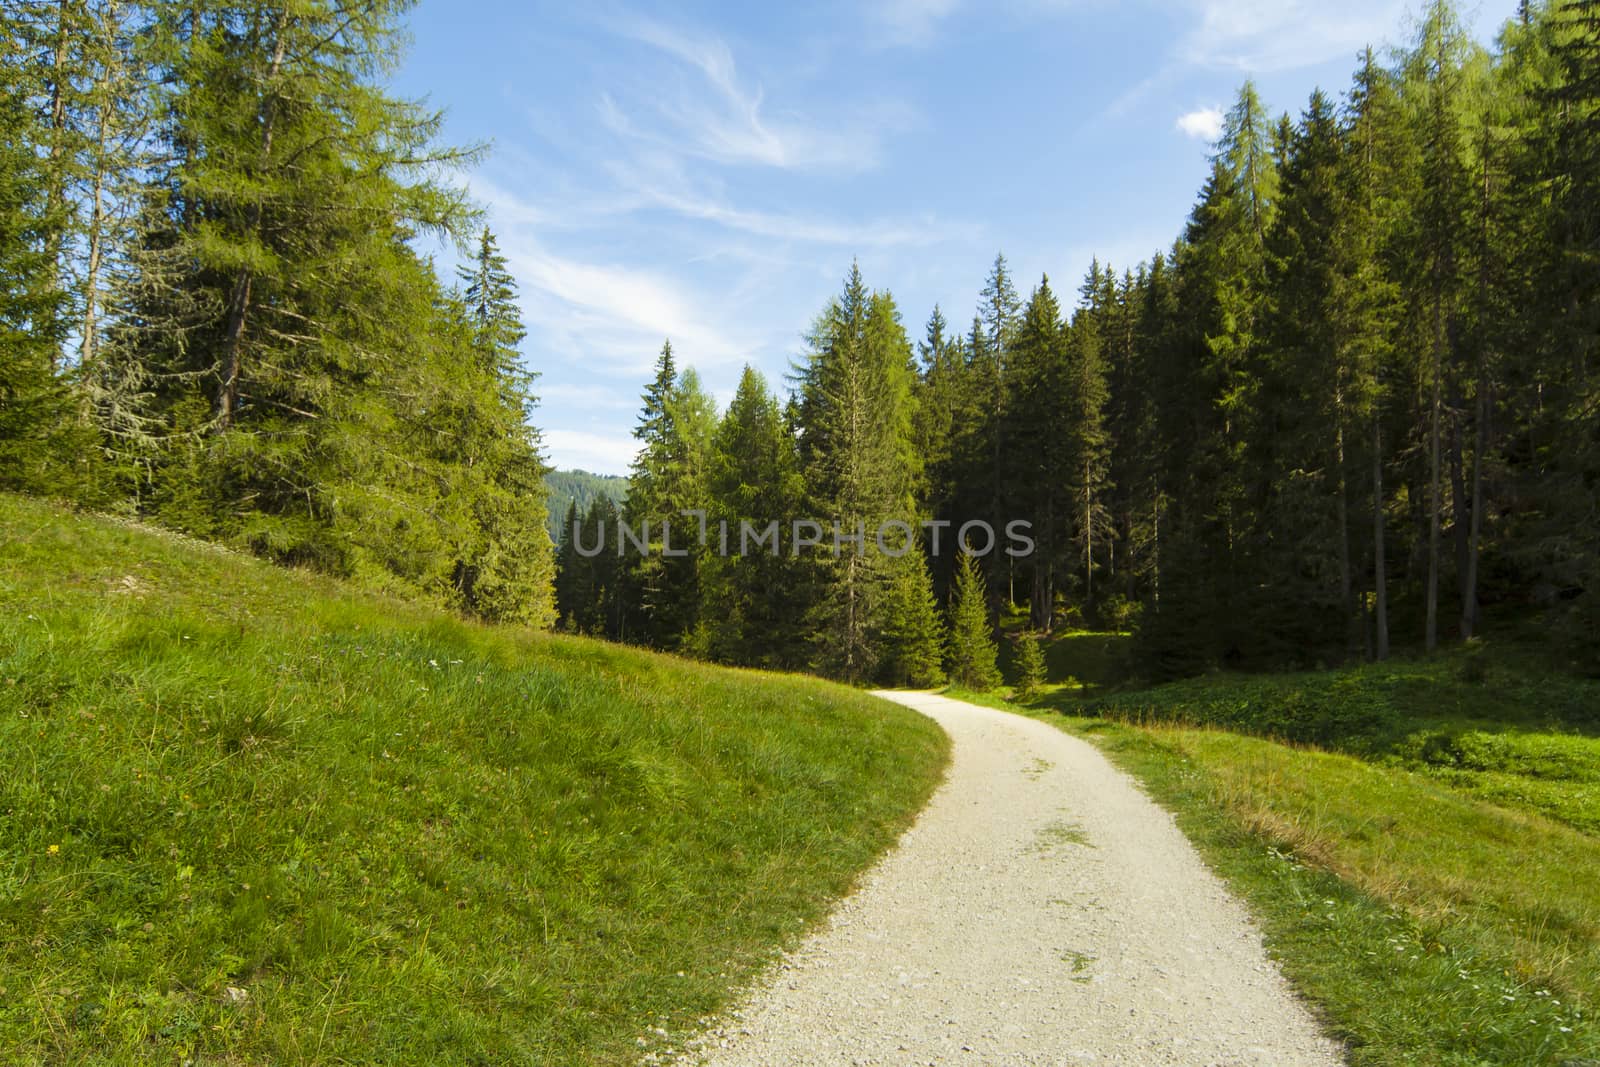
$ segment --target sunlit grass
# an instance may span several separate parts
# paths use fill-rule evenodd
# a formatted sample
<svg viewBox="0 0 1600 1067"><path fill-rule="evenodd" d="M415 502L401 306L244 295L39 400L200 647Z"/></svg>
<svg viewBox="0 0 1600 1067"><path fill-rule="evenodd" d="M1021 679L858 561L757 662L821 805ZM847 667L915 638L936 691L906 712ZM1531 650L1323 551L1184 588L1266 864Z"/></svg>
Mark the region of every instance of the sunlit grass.
<svg viewBox="0 0 1600 1067"><path fill-rule="evenodd" d="M824 909L906 824L934 786L947 751L943 735L919 715L824 682L719 670L602 644L469 624L189 542L0 495L0 1061L10 1063L628 1063L648 1041L721 1006L732 989Z"/></svg>
<svg viewBox="0 0 1600 1067"><path fill-rule="evenodd" d="M1277 675L1218 674L1152 689L1117 691L1058 684L1024 710L1093 740L1177 815L1185 831L1256 913L1285 971L1350 1047L1357 1065L1586 1064L1600 1057L1600 838L1600 684L1550 671L1534 649L1476 647L1445 654L1330 671ZM964 698L1014 708L995 695L960 694ZM1081 638L1069 635L1056 643L1071 649Z"/></svg>
<svg viewBox="0 0 1600 1067"><path fill-rule="evenodd" d="M1348 1041L1355 1064L1527 1065L1584 1062L1600 1053L1600 879L1600 840L1540 815L1496 807L1414 772L1219 731L1054 718L1088 734L1176 814L1185 832L1252 907L1287 975L1320 1008L1334 1033Z"/></svg>

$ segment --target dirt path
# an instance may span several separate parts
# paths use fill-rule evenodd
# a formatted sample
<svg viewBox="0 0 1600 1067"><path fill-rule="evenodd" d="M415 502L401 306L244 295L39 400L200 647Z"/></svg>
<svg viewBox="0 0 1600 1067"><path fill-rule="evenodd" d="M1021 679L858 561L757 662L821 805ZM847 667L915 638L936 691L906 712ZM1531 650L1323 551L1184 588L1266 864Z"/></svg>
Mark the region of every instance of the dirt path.
<svg viewBox="0 0 1600 1067"><path fill-rule="evenodd" d="M881 694L935 718L954 738L951 772L915 825L820 931L777 967L743 1009L699 1043L701 1061L719 1067L797 1067L810 1064L978 1064L1257 1065L1281 1067L1341 1064L1338 1046L1324 1037L1266 956L1256 929L1165 813L1089 745L1043 723L937 696Z"/></svg>

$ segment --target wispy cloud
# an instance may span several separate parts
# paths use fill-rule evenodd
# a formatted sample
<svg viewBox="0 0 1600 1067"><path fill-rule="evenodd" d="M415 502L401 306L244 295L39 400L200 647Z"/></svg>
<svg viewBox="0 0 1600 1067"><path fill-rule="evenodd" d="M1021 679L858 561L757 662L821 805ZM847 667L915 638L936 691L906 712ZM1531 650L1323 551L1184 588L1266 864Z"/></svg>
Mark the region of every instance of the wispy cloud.
<svg viewBox="0 0 1600 1067"><path fill-rule="evenodd" d="M693 34L641 17L611 20L607 25L618 35L659 50L695 71L703 84L696 88L681 86L679 92L659 92L639 108L661 122L659 127L639 120L639 111L628 111L613 93L602 94L599 106L600 118L615 134L669 146L718 163L762 166L790 170L866 170L877 166L881 158L881 128L903 118L903 109L885 106L869 109L866 124L812 122L793 112L769 113L762 88L745 85L737 69L731 48L718 36Z"/></svg>
<svg viewBox="0 0 1600 1067"><path fill-rule="evenodd" d="M594 412L598 410L629 411L638 409L638 397L626 388L595 384L561 383L537 386L536 391L543 406L573 411Z"/></svg>
<svg viewBox="0 0 1600 1067"><path fill-rule="evenodd" d="M523 310L530 325L551 334L567 354L616 375L646 374L662 341L669 338L702 367L735 364L747 355L750 345L725 333L675 281L638 267L581 260L551 252L528 238L507 241L507 260L523 289Z"/></svg>
<svg viewBox="0 0 1600 1067"><path fill-rule="evenodd" d="M618 184L645 207L657 207L686 219L712 224L737 233L770 241L829 246L859 250L869 248L925 247L974 236L974 226L943 221L930 216L919 218L890 218L859 222L786 212L774 212L736 206L705 186L716 183L697 182L669 160L641 164L613 162L607 168Z"/></svg>
<svg viewBox="0 0 1600 1067"><path fill-rule="evenodd" d="M1191 9L1197 22L1180 47L1180 57L1193 64L1262 73L1296 69L1347 56L1353 64L1356 52L1365 45L1382 43L1400 27L1409 5L1403 0L1348 0L1333 6L1322 0L1180 0L1181 6Z"/></svg>
<svg viewBox="0 0 1600 1067"><path fill-rule="evenodd" d="M870 16L883 34L885 45L920 47L932 42L941 23L960 7L961 0L881 0L869 7Z"/></svg>
<svg viewBox="0 0 1600 1067"><path fill-rule="evenodd" d="M1213 143L1220 137L1225 115L1219 107L1206 107L1183 114L1176 120L1175 127L1189 137Z"/></svg>

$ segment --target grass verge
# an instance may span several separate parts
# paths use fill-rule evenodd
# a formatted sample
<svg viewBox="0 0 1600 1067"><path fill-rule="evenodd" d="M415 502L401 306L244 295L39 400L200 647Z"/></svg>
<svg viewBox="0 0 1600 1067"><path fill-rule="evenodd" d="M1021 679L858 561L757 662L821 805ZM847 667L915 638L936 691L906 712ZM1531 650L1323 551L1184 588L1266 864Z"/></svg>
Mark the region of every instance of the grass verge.
<svg viewBox="0 0 1600 1067"><path fill-rule="evenodd" d="M821 681L718 670L599 643L473 625L172 537L0 495L0 1061L7 1063L622 1063L634 1060L655 1032L690 1028L825 909L912 818L936 783L947 755L944 735L920 715Z"/></svg>
<svg viewBox="0 0 1600 1067"><path fill-rule="evenodd" d="M1217 675L1142 691L1097 693L1059 687L1025 710L992 695L951 694L1036 715L1093 741L1171 811L1213 868L1250 904L1287 976L1315 1004L1357 1065L1582 1065L1600 1062L1600 847L1600 772L1600 685L1546 671L1527 651L1474 647L1454 654L1325 672L1266 676Z"/></svg>

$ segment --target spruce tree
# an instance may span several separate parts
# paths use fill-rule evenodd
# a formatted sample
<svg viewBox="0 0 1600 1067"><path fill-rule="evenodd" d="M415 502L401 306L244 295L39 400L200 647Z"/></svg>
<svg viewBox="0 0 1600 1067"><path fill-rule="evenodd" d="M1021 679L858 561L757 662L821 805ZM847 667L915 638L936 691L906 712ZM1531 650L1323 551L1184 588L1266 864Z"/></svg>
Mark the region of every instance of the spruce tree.
<svg viewBox="0 0 1600 1067"><path fill-rule="evenodd" d="M1467 40L1449 0L1433 0L1421 27L1418 41L1406 61L1407 86L1414 103L1413 125L1421 148L1420 183L1413 206L1416 228L1411 280L1423 329L1418 339L1424 358L1418 377L1424 408L1421 427L1426 458L1426 562L1424 644L1430 652L1439 642L1439 595L1445 567L1442 545L1446 512L1444 493L1447 440L1447 403L1457 387L1459 354L1457 346L1462 320L1464 238L1469 184L1462 141L1461 112Z"/></svg>
<svg viewBox="0 0 1600 1067"><path fill-rule="evenodd" d="M191 532L240 542L275 558L363 574L441 599L452 597L453 574L474 539L473 498L483 483L456 468L454 459L468 446L440 439L435 413L471 409L499 386L475 371L470 338L456 305L409 242L421 230L459 237L468 214L465 196L437 176L472 155L436 145L440 116L384 92L376 78L398 59L404 3L388 0L355 8L199 1L151 8L142 55L161 90L153 108L161 163L152 167L129 277L95 368L101 394L137 401L105 422L139 479L130 486L147 514ZM533 466L515 476L536 485Z"/></svg>
<svg viewBox="0 0 1600 1067"><path fill-rule="evenodd" d="M559 627L569 632L581 632L579 617L592 595L592 576L585 573L589 568L589 560L578 554L576 537L580 534L583 516L575 499L568 502L557 545L554 584Z"/></svg>
<svg viewBox="0 0 1600 1067"><path fill-rule="evenodd" d="M65 332L65 295L58 286L52 249L61 228L61 214L51 209L48 174L34 147L40 140L40 127L12 73L18 69L18 56L0 52L0 72L7 74L0 88L0 276L6 280L0 290L0 489L49 492L61 485L59 457L63 424L72 418L73 404L67 385L55 372L56 353Z"/></svg>
<svg viewBox="0 0 1600 1067"><path fill-rule="evenodd" d="M639 551L632 540L623 542L628 555L626 626L632 640L666 649L679 649L700 629L701 573L706 553L700 542L701 524L685 512L707 511L716 410L692 369L679 374L669 341L658 356L654 379L644 395L642 412L634 433L642 446L633 466L623 522L647 549Z"/></svg>
<svg viewBox="0 0 1600 1067"><path fill-rule="evenodd" d="M1319 92L1313 94L1299 125L1289 133L1282 165L1279 207L1268 237L1270 300L1269 349L1263 362L1263 422L1258 455L1268 475L1260 505L1266 518L1258 567L1264 593L1256 609L1266 630L1283 641L1280 657L1328 648L1347 654L1357 639L1349 508L1351 461L1355 442L1351 422L1354 369L1347 361L1352 353L1334 304L1346 275L1337 246L1348 204L1341 181L1345 153L1332 104Z"/></svg>
<svg viewBox="0 0 1600 1067"><path fill-rule="evenodd" d="M455 436L462 451L456 462L467 467L478 483L473 492L472 534L455 569L454 582L461 607L491 620L524 622L546 629L555 622L553 546L547 532L547 494L541 436L530 420L537 401L530 388L538 375L523 368L520 346L525 334L517 301L517 288L488 228L483 229L473 264L460 270L463 300L477 366L460 369L457 381L478 381L480 392L465 408Z"/></svg>
<svg viewBox="0 0 1600 1067"><path fill-rule="evenodd" d="M792 669L804 666L804 656L797 654L806 642L801 622L806 607L800 586L800 566L784 550L785 529L803 509L804 489L794 444L778 404L762 375L747 365L734 397L715 432L710 480L711 520L717 524L717 554L708 558L704 617L710 630L710 653L717 659L745 666ZM779 528L775 541L766 534L773 523ZM723 522L727 530L726 552L720 536Z"/></svg>
<svg viewBox="0 0 1600 1067"><path fill-rule="evenodd" d="M890 687L931 688L945 684L943 666L944 630L924 553L913 536L904 555L886 563L890 572L885 591L879 640L882 647L879 680Z"/></svg>
<svg viewBox="0 0 1600 1067"><path fill-rule="evenodd" d="M1021 633L1015 639L1015 666L1017 681L1014 690L1014 699L1026 702L1037 697L1046 681L1046 664L1039 637L1031 633Z"/></svg>
<svg viewBox="0 0 1600 1067"><path fill-rule="evenodd" d="M909 521L918 465L912 440L913 368L911 349L891 296L869 292L855 264L841 292L817 320L810 335L811 350L798 375L797 425L799 450L811 509L819 521L838 526L838 541L829 529L825 546L814 552L810 624L815 637L815 662L823 672L854 682L873 676L880 651L873 635L882 623L883 589L889 573L874 543L876 530L887 520Z"/></svg>
<svg viewBox="0 0 1600 1067"><path fill-rule="evenodd" d="M1017 565L1030 580L1030 616L1033 627L1044 630L1051 625L1057 568L1064 574L1072 573L1066 550L1071 512L1069 473L1073 468L1070 443L1076 430L1075 415L1067 398L1068 382L1067 332L1061 320L1060 308L1045 276L1032 293L1014 335L1006 371L1009 384L1006 393L1019 399L1006 418L1009 438L1003 495L1006 517L1030 521L1037 547L1033 558Z"/></svg>
<svg viewBox="0 0 1600 1067"><path fill-rule="evenodd" d="M1116 298L1112 273L1093 264L1090 276L1081 291L1084 301L1069 330L1061 393L1064 446L1063 478L1070 491L1069 509L1076 523L1077 568L1082 575L1084 613L1089 620L1098 618L1095 578L1097 570L1096 546L1108 542L1110 537L1104 503L1109 486L1110 446L1105 420L1109 401L1105 349L1115 342L1110 329ZM1046 630L1051 622L1047 614L1043 620Z"/></svg>
<svg viewBox="0 0 1600 1067"><path fill-rule="evenodd" d="M954 684L982 692L990 690L1001 683L997 664L997 650L988 621L987 596L981 571L973 562L971 557L962 553L957 562L949 612L948 675Z"/></svg>

